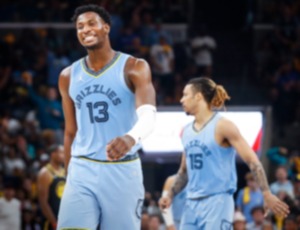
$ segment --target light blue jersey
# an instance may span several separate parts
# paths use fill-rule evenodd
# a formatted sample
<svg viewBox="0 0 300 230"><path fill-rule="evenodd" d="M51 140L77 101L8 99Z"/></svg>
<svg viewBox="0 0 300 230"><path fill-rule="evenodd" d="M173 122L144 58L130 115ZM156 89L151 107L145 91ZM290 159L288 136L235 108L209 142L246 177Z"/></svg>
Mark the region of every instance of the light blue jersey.
<svg viewBox="0 0 300 230"><path fill-rule="evenodd" d="M182 141L186 156L186 161L189 180L187 187L187 198L193 199L205 197L220 193L228 193L233 194L236 190L236 185L237 181L235 159L235 150L231 147L225 148L216 143L215 136L216 125L221 117L218 113L215 113L211 120L208 123L199 133L193 128L193 122L187 125L184 129L182 137Z"/></svg>
<svg viewBox="0 0 300 230"><path fill-rule="evenodd" d="M84 58L72 64L69 93L75 105L76 111L77 132L71 150L72 157L69 164L67 180L60 206L57 229L61 230L72 229L98 229L125 230L139 230L141 223L141 214L144 197L143 175L140 160L136 152L139 146L135 145L122 159L115 161L107 161L106 146L110 141L118 136L123 136L130 130L137 120L134 95L127 86L124 75L124 68L129 55L117 52L112 61L100 71L96 73L88 69Z"/></svg>
<svg viewBox="0 0 300 230"><path fill-rule="evenodd" d="M124 67L129 55L117 52L111 62L98 72L94 72L87 67L85 57L72 64L71 71L71 76L69 94L74 102L76 111L77 133L72 145L71 156L84 156L93 159L102 160L106 160L106 146L111 140L128 132L133 126L137 119L134 94L130 90L126 84L124 76ZM135 153L140 146L136 144L127 155Z"/></svg>
<svg viewBox="0 0 300 230"><path fill-rule="evenodd" d="M201 131L197 132L193 127L193 122L187 125L184 129L182 139L186 156L186 163L189 181L187 185L187 198L185 207L180 226L180 230L212 230L217 229L228 230L232 229L232 225L234 209L233 193L236 191L236 185L237 181L235 161L235 150L231 147L226 148L221 146L216 142L215 138L216 126L221 116L216 112Z"/></svg>

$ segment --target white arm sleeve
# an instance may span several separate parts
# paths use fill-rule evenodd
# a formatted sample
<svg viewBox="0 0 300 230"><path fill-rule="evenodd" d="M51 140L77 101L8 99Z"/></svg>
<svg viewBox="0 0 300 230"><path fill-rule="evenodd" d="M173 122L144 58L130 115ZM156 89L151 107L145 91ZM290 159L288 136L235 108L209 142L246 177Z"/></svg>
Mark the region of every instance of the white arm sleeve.
<svg viewBox="0 0 300 230"><path fill-rule="evenodd" d="M153 130L155 126L156 114L156 107L152 105L148 104L145 104L137 108L136 112L137 112L138 119L136 123L132 128L127 134L131 136L135 141L137 143L144 140L144 139L150 135Z"/></svg>
<svg viewBox="0 0 300 230"><path fill-rule="evenodd" d="M172 212L171 205L170 207L163 210L162 215L163 218L167 227L174 226L173 214ZM168 195L168 191L163 191L162 195L163 197Z"/></svg>

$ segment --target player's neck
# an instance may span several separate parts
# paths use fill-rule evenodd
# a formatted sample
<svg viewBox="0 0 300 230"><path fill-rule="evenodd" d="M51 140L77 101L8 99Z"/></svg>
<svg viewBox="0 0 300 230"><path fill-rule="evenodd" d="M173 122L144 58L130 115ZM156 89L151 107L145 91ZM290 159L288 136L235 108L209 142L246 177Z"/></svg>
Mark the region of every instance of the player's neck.
<svg viewBox="0 0 300 230"><path fill-rule="evenodd" d="M63 168L62 167L61 164L59 164L53 161L50 161L50 166L54 169L52 170L59 171Z"/></svg>
<svg viewBox="0 0 300 230"><path fill-rule="evenodd" d="M197 126L201 126L205 124L208 120L210 120L214 113L214 111L210 110L201 110L201 112L198 112L195 116L195 123Z"/></svg>
<svg viewBox="0 0 300 230"><path fill-rule="evenodd" d="M89 49L88 54L87 59L86 59L88 67L93 70L96 71L100 70L102 68L112 60L115 54L115 51L109 46L104 46L98 49L90 50Z"/></svg>

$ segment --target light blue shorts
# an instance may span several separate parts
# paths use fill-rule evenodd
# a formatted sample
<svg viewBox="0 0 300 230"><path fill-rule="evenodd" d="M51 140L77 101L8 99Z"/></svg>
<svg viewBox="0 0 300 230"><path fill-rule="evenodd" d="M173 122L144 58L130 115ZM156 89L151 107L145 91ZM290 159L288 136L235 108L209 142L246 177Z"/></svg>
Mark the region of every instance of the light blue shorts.
<svg viewBox="0 0 300 230"><path fill-rule="evenodd" d="M91 160L72 157L69 166L66 184L62 199L60 205L58 220L58 230L67 229L96 230L99 225L101 230L140 230L141 220L141 213L144 196L143 178L140 159L138 158L128 162L108 163L98 162Z"/></svg>
<svg viewBox="0 0 300 230"><path fill-rule="evenodd" d="M234 201L232 195L227 193L222 193L220 194L213 195L206 198L191 200L192 199L187 199L182 218L180 228L182 230L233 230L232 225L234 210Z"/></svg>

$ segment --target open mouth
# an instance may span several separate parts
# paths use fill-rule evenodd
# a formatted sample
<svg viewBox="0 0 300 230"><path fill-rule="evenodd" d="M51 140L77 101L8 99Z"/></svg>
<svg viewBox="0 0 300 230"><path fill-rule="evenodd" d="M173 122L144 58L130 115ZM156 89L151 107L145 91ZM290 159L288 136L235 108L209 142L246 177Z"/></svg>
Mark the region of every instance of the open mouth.
<svg viewBox="0 0 300 230"><path fill-rule="evenodd" d="M87 43L91 42L95 40L95 37L91 35L89 36L87 36L83 38L83 41Z"/></svg>

